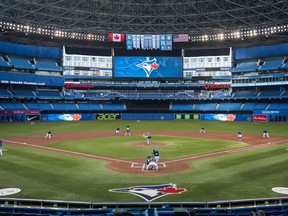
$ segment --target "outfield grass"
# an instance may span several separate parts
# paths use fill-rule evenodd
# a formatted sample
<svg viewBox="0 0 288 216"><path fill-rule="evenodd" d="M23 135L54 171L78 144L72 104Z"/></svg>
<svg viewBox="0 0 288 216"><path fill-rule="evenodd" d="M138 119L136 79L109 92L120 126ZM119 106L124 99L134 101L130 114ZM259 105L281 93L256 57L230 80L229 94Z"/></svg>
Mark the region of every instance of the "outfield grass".
<svg viewBox="0 0 288 216"><path fill-rule="evenodd" d="M0 188L20 188L22 192L8 197L43 199L106 202L117 201L145 201L135 195L112 193L108 189L122 188L134 186L173 183L179 188L186 188L188 192L178 195L170 195L157 199L156 201L178 202L183 201L205 201L283 196L272 191L272 187L288 187L288 156L288 142L284 145L266 147L249 151L218 156L189 162L191 169L174 174L161 174L153 175L139 174L135 175L111 171L106 169L107 162L103 161L25 147L4 144L4 156L0 158ZM81 122L45 122L37 123L33 126L27 123L0 123L0 137L4 138L42 134L43 138L49 129L55 134L84 131L109 131L114 132L115 128L119 127L124 130L127 124L131 126L132 136L91 139L80 141L73 141L49 144L49 146L92 154L115 157L124 159L145 158L152 148L144 149L130 144L142 138L138 135L133 135L133 131L180 130L197 131L204 126L207 132L211 131L230 132L235 133L240 130L244 135L248 133L261 135L263 130L268 130L271 136L287 136L288 123L262 123L256 124L249 122L224 122L202 121L142 121L138 123L134 121L85 121ZM217 141L183 138L157 136L153 135L153 140L167 143L167 145L158 148L162 159L170 159L200 154L207 152L223 150L242 146L246 144L239 142Z"/></svg>

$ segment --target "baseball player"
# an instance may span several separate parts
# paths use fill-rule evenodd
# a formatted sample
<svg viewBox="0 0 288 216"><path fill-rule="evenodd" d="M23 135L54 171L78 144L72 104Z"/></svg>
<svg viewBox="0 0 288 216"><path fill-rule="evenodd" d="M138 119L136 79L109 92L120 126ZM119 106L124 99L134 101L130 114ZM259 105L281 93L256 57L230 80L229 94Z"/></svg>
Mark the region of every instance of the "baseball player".
<svg viewBox="0 0 288 216"><path fill-rule="evenodd" d="M199 133L206 133L206 132L204 127L201 127Z"/></svg>
<svg viewBox="0 0 288 216"><path fill-rule="evenodd" d="M46 140L47 138L50 139L52 138L52 132L50 131L48 131L45 137Z"/></svg>
<svg viewBox="0 0 288 216"><path fill-rule="evenodd" d="M127 135L131 135L130 128L130 126L128 124L126 127L125 137Z"/></svg>
<svg viewBox="0 0 288 216"><path fill-rule="evenodd" d="M239 131L237 134L237 136L238 140L242 140L242 133Z"/></svg>
<svg viewBox="0 0 288 216"><path fill-rule="evenodd" d="M144 171L145 167L147 167L149 165L151 158L151 156L147 156L145 160L145 162L142 166L142 171Z"/></svg>
<svg viewBox="0 0 288 216"><path fill-rule="evenodd" d="M4 141L0 140L0 156L4 155L3 154L2 149L3 142Z"/></svg>
<svg viewBox="0 0 288 216"><path fill-rule="evenodd" d="M150 144L150 139L151 141L152 136L149 131L146 135L144 133L143 135L144 139L145 137L146 139L147 144Z"/></svg>
<svg viewBox="0 0 288 216"><path fill-rule="evenodd" d="M152 152L156 160L156 162L158 162L160 158L160 155L158 150L153 150L153 152Z"/></svg>
<svg viewBox="0 0 288 216"><path fill-rule="evenodd" d="M152 156L149 163L146 167L146 170L153 169L157 171L159 171L159 168L155 158L153 157Z"/></svg>
<svg viewBox="0 0 288 216"><path fill-rule="evenodd" d="M115 135L120 135L120 128L116 128L115 133Z"/></svg>
<svg viewBox="0 0 288 216"><path fill-rule="evenodd" d="M263 139L265 137L269 138L270 137L268 131L266 130L264 130L262 135Z"/></svg>

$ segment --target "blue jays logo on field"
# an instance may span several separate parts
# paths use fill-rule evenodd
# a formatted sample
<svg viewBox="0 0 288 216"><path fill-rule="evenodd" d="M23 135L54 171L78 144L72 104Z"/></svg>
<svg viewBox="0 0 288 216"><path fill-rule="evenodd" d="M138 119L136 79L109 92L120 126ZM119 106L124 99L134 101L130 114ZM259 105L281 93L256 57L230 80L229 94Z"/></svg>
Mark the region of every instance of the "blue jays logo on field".
<svg viewBox="0 0 288 216"><path fill-rule="evenodd" d="M140 186L133 186L128 188L112 189L109 190L110 192L127 193L133 194L140 197L144 199L148 202L150 202L158 198L171 194L180 194L187 191L185 188L178 188L177 189L176 184L169 183L169 184L158 185Z"/></svg>
<svg viewBox="0 0 288 216"><path fill-rule="evenodd" d="M137 67L141 68L145 71L146 75L146 77L150 77L150 74L159 67L159 63L158 65L156 61L157 61L155 58L151 60L143 61L143 62L136 65Z"/></svg>

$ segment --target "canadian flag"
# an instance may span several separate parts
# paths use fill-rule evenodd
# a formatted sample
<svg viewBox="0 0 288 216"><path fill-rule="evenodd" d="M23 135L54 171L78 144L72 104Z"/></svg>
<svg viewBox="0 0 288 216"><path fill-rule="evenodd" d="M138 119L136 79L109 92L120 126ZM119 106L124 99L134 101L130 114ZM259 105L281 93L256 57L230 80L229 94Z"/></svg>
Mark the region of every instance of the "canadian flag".
<svg viewBox="0 0 288 216"><path fill-rule="evenodd" d="M125 34L111 33L109 33L108 37L110 42L124 42L125 40Z"/></svg>

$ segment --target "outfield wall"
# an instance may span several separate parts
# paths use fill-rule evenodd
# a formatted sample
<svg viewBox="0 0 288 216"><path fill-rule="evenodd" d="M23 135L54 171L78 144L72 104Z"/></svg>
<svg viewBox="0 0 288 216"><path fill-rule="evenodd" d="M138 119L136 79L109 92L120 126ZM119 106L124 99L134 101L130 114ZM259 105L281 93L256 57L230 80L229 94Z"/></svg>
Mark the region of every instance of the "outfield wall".
<svg viewBox="0 0 288 216"><path fill-rule="evenodd" d="M288 122L288 111L282 110L268 110L270 111L262 110L255 110L253 114L225 113L192 113L188 112L184 113L177 112L171 113L132 113L110 112L92 113L70 112L68 111L64 113L43 114L39 111L35 110L34 111L12 110L7 111L0 111L0 122L26 122L35 121L33 122L42 121L69 121L92 120L108 121L119 120L196 120L219 121L243 121L266 122Z"/></svg>

